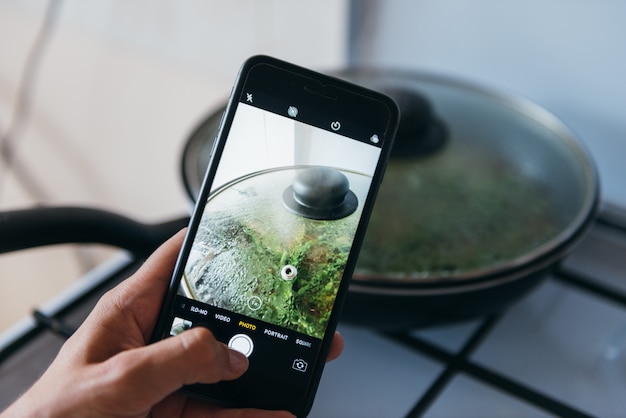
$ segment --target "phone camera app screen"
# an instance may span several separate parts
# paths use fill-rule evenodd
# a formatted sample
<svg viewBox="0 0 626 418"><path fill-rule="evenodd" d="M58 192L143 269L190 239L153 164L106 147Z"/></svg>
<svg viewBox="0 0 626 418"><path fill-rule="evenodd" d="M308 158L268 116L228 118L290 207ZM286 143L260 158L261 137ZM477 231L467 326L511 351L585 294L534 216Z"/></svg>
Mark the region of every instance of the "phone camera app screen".
<svg viewBox="0 0 626 418"><path fill-rule="evenodd" d="M371 143L369 136L360 141L298 121L296 107L285 107L285 115L280 115L240 101L195 237L179 287L178 306L184 306L189 320L201 319L222 340L250 357L250 370L270 367L272 374L296 379L309 371L327 326L379 156L380 148ZM176 330L189 325L177 317ZM254 363L254 357L266 356L262 362ZM284 365L276 369L276 361Z"/></svg>

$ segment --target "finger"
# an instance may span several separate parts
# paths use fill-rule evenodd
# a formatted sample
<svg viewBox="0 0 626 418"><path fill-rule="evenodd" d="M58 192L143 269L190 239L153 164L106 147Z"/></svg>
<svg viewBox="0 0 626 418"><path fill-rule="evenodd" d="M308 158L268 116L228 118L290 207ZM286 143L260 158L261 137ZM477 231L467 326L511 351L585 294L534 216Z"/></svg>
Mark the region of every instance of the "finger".
<svg viewBox="0 0 626 418"><path fill-rule="evenodd" d="M327 358L327 362L333 361L339 357L343 351L345 344L345 342L342 336L339 332L335 332L331 346L329 350Z"/></svg>
<svg viewBox="0 0 626 418"><path fill-rule="evenodd" d="M99 390L104 392L104 398L110 395L111 400L120 398L120 394L128 393L134 405L146 407L157 403L184 385L199 383L213 383L223 380L232 380L244 373L248 366L248 359L240 353L229 349L222 343L218 342L207 328L197 327L178 335L148 346L123 352L105 362L100 364L99 381L104 382ZM101 374L107 375L103 380Z"/></svg>
<svg viewBox="0 0 626 418"><path fill-rule="evenodd" d="M199 400L190 398L184 411L186 418L203 418L209 416L213 418L293 418L294 415L286 411L264 410L248 408L241 409L231 408L227 409L216 405L208 404Z"/></svg>
<svg viewBox="0 0 626 418"><path fill-rule="evenodd" d="M216 340L209 329L198 327L182 333L176 337L168 338L164 340L137 350L129 356L129 361L133 363L132 370L136 373L139 380L144 380L148 376L153 376L159 381L169 382L167 389L177 389L186 384L201 383L213 383L223 380L232 380L244 373L248 366L248 360L244 355L236 351L228 349L226 345Z"/></svg>
<svg viewBox="0 0 626 418"><path fill-rule="evenodd" d="M127 282L140 286L153 287L157 285L165 286L170 280L174 265L186 233L186 228L177 233L160 246L133 275Z"/></svg>

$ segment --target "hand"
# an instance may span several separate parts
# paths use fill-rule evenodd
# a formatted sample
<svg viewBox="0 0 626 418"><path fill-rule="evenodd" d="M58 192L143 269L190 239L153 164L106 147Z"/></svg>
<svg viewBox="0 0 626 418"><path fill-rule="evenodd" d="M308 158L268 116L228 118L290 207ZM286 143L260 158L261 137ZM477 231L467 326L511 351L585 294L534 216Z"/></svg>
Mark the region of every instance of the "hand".
<svg viewBox="0 0 626 418"><path fill-rule="evenodd" d="M177 391L184 385L196 383L211 383L238 378L248 369L248 358L216 341L209 330L201 327L191 329L177 336L147 346L162 302L184 234L182 230L158 249L134 275L104 295L80 328L65 344L49 368L33 387L5 411L6 416L105 417L184 417L271 417L292 416L287 412L244 409L226 409L191 398ZM338 358L343 348L343 338L336 334L327 360Z"/></svg>

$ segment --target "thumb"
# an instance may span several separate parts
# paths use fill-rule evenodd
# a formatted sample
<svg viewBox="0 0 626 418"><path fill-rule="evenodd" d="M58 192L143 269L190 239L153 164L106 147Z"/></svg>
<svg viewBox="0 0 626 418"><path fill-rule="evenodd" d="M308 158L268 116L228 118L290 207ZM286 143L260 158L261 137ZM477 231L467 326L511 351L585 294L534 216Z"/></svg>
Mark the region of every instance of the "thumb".
<svg viewBox="0 0 626 418"><path fill-rule="evenodd" d="M223 380L232 380L240 376L247 370L248 360L243 354L229 349L222 343L217 341L207 328L197 327L151 345L122 352L102 364L112 376L115 381L107 386L119 396L120 392L132 394L134 406L144 402L146 406L151 406L184 385L198 383L213 383Z"/></svg>

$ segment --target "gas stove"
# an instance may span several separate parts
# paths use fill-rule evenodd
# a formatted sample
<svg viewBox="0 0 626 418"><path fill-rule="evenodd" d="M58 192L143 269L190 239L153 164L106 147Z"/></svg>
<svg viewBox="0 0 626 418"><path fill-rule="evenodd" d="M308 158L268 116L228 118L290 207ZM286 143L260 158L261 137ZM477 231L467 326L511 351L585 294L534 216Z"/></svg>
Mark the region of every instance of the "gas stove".
<svg viewBox="0 0 626 418"><path fill-rule="evenodd" d="M626 224L624 215L614 208L605 208L588 235L577 248L539 288L501 314L443 327L390 334L344 326L340 328L346 338L347 346L344 356L327 367L312 416L325 417L449 417L455 416L496 417L560 416L573 417L600 416L605 417L622 416L626 410L626 252Z"/></svg>
<svg viewBox="0 0 626 418"><path fill-rule="evenodd" d="M572 417L600 416L604 417L623 416L626 406L626 256L626 212L606 205L583 241L537 289L500 314L444 326L390 333L368 328L340 324L339 328L347 342L344 354L326 367L311 417L439 417L462 416L491 417L563 416ZM88 274L64 294L41 308L0 337L0 409L4 408L35 380L53 358L67 336L85 317L103 292L132 273L141 262L125 252Z"/></svg>

